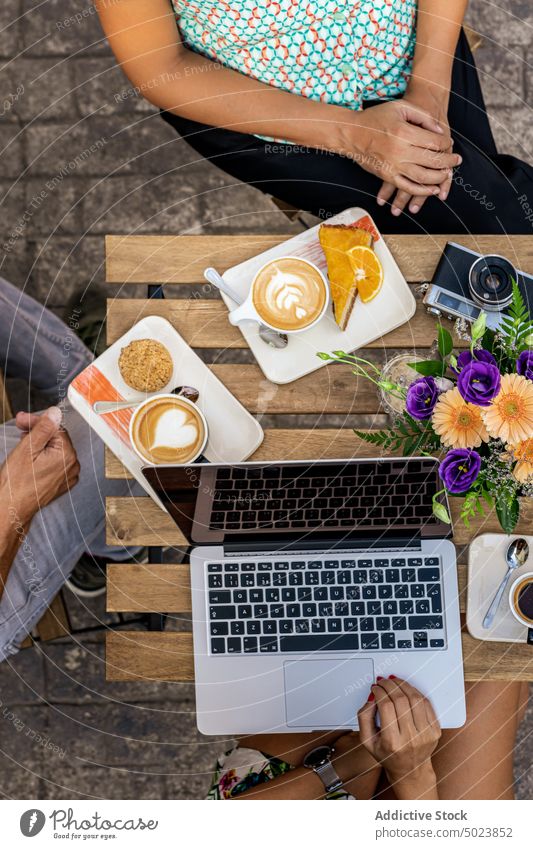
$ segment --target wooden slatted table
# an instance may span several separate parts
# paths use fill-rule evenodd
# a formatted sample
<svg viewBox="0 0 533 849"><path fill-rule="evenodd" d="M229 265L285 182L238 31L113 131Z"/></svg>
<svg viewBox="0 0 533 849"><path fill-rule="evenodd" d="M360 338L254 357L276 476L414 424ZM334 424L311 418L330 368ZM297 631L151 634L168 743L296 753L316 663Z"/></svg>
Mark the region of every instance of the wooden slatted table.
<svg viewBox="0 0 533 849"><path fill-rule="evenodd" d="M106 278L109 283L129 285L144 284L173 284L164 300L122 299L108 301L108 343L112 343L144 316L154 314L166 317L193 348L213 352L209 366L252 414L283 415L283 426L266 428L264 441L252 460L340 458L373 456L376 450L355 437L351 429L322 426L323 416L378 415L380 403L371 384L356 380L347 366L329 366L286 386L275 386L265 379L256 363L216 363L218 351L248 347L239 331L228 323L226 309L220 299L205 298L203 269L211 264L221 271L285 240L281 236L248 235L244 236L111 236L106 238ZM192 637L189 631L123 631L106 634L106 667L108 680L141 680L193 681ZM186 623L191 610L189 567L184 563L157 565L115 564L108 567L107 609L111 612L182 613ZM459 236L386 236L388 245L411 286L431 277L446 240L453 239L477 251L507 255L517 267L533 270L533 240L529 237ZM173 521L147 497L107 498L107 540L112 544L185 547L185 541ZM533 680L533 653L530 646L478 641L463 633L465 679ZM369 346L377 358L385 360L386 349L416 349L422 356L435 339L436 325L419 303L412 321ZM466 602L466 563L469 542L480 533L500 531L495 514L473 521L468 532L458 519L461 499L452 499L462 610ZM106 475L111 478L128 478L128 472L108 450L106 454ZM533 519L533 498L523 502L518 533L531 530ZM315 424L310 428L290 427L290 416L312 415ZM176 286L187 287L188 298L180 297Z"/></svg>

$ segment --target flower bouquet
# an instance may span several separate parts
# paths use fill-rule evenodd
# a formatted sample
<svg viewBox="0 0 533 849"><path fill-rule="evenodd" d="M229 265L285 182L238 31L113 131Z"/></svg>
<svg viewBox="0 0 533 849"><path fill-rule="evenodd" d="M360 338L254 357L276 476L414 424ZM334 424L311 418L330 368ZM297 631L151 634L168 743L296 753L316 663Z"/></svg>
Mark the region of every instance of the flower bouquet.
<svg viewBox="0 0 533 849"><path fill-rule="evenodd" d="M321 359L350 364L354 374L372 380L383 392L404 400L404 409L389 428L374 432L354 431L360 438L384 450L402 451L403 456L437 454L442 458L438 469L444 487L433 499L434 514L442 521L451 523L447 509L439 498L444 493L464 496L460 517L468 528L470 519L494 507L503 531L511 534L519 520L520 496L533 496L533 325L518 286L513 280L513 301L497 332L487 329L485 312L472 324L467 335L471 347L455 355L451 334L439 324L437 346L439 358L414 362L409 365L420 375L407 389L383 377L379 369L368 360L339 351L317 354Z"/></svg>

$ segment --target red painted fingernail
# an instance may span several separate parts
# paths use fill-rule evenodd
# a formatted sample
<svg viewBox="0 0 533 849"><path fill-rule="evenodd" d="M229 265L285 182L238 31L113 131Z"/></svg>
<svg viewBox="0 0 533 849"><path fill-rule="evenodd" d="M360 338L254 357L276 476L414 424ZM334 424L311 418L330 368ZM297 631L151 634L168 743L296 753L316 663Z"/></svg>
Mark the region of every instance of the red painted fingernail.
<svg viewBox="0 0 533 849"><path fill-rule="evenodd" d="M377 676L376 680L379 681L379 680L383 680L383 676Z"/></svg>
<svg viewBox="0 0 533 849"><path fill-rule="evenodd" d="M375 697L373 693L370 693L368 698L367 701L370 702L374 701L375 699Z"/></svg>
<svg viewBox="0 0 533 849"><path fill-rule="evenodd" d="M390 676L389 674L389 679L396 679L397 676L396 676L392 674Z"/></svg>

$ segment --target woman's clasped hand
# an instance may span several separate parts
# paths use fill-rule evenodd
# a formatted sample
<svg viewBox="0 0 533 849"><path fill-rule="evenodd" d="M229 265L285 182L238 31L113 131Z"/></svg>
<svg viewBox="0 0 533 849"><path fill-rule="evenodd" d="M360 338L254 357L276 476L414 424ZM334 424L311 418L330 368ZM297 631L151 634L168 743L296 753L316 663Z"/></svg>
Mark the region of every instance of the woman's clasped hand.
<svg viewBox="0 0 533 849"><path fill-rule="evenodd" d="M462 157L452 151L453 144L447 123L439 121L419 106L411 103L407 100L398 100L380 104L348 116L346 122L337 124L338 141L334 144L336 152L352 158L363 168L381 178L384 184L378 196L379 201L388 200L396 190L399 194L398 205L416 197L419 207L426 197L439 194L445 200L454 169L462 163Z"/></svg>

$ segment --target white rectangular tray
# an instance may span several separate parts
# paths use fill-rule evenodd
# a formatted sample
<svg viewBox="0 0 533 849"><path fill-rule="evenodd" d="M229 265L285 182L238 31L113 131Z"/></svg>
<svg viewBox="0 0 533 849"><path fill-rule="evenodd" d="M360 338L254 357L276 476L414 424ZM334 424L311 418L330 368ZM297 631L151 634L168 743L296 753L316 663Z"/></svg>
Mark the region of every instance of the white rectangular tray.
<svg viewBox="0 0 533 849"><path fill-rule="evenodd" d="M128 432L132 409L100 416L93 412L92 405L96 400L118 400L141 399L145 396L130 388L122 379L118 366L118 359L122 348L132 341L147 338L156 339L168 349L173 361L173 375L167 386L160 391L170 391L180 385L194 386L199 392L198 405L206 417L209 429L209 437L204 456L212 462L233 463L243 461L253 454L263 440L264 434L259 422L250 414L202 361L167 320L157 316L147 316L135 325L74 379L68 390L68 397L72 405L89 424L154 500L163 507L141 472L143 464L131 447Z"/></svg>
<svg viewBox="0 0 533 849"><path fill-rule="evenodd" d="M509 545L515 537L502 534L488 534L477 537L470 545L468 571L467 614L467 628L471 635L477 639L486 641L527 642L527 628L519 623L512 614L508 602L509 590L513 581L522 574L533 571L533 563L531 559L513 572L492 625L489 629L483 629L482 622L501 581L505 575L506 570L505 555ZM525 536L530 548L533 552L533 536Z"/></svg>
<svg viewBox="0 0 533 849"><path fill-rule="evenodd" d="M384 269L384 283L381 291L368 305L357 299L346 330L341 331L335 321L331 307L316 326L307 331L290 336L288 346L280 351L272 348L259 339L257 323L245 322L239 327L265 376L274 383L283 384L291 382L328 364L317 357L317 352L340 350L352 352L387 334L409 320L416 311L416 303L407 283L370 216L361 208L350 208L329 219L325 223L351 224L360 222L375 232L374 249ZM281 244L227 270L223 278L244 297L248 294L254 276L260 267L270 260L286 255L298 256L310 260L327 275L327 264L318 238L319 224ZM229 310L236 306L227 296L221 295Z"/></svg>

